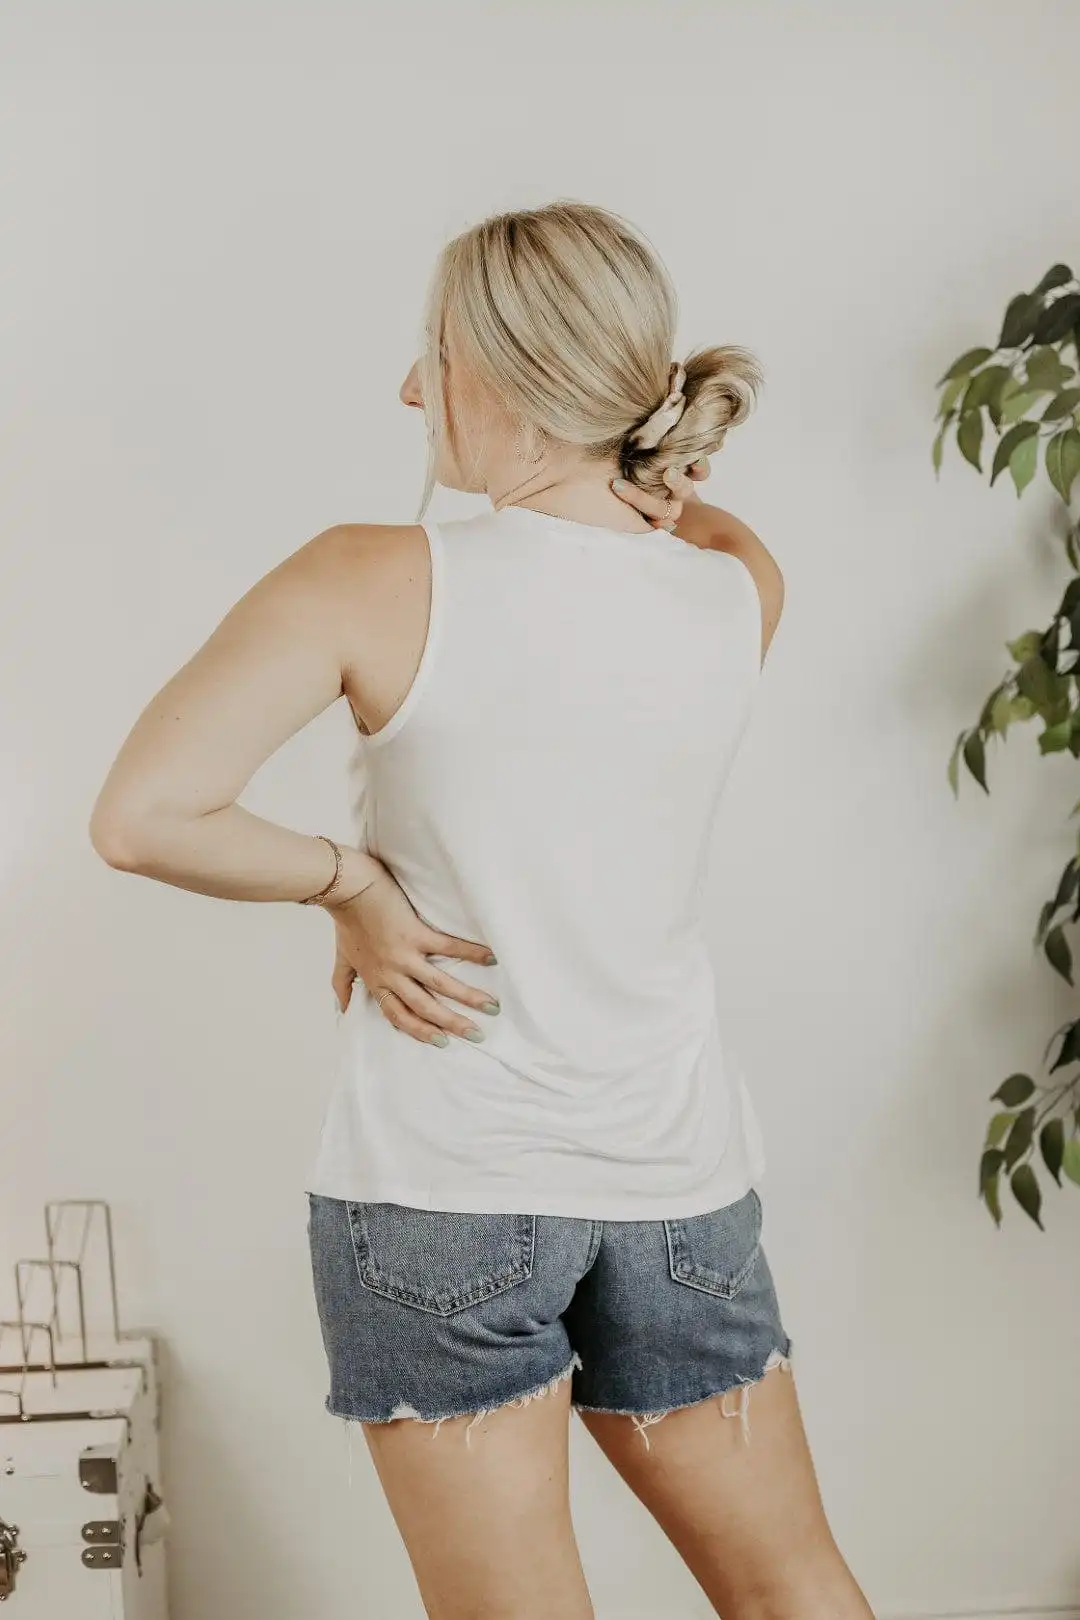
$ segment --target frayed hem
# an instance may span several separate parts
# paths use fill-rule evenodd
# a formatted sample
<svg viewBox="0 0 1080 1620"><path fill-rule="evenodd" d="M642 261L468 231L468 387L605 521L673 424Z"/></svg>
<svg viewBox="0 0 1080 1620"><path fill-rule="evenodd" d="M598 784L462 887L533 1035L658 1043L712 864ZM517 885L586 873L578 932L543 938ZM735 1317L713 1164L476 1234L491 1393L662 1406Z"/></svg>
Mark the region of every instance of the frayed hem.
<svg viewBox="0 0 1080 1620"><path fill-rule="evenodd" d="M725 1418L739 1417L745 1445L750 1443L750 1429L749 1408L752 1389L771 1371L777 1368L790 1373L792 1366L791 1345L789 1340L787 1352L774 1349L770 1354L758 1378L739 1377L736 1383L691 1401L685 1402L659 1412L640 1413L630 1409L617 1409L593 1406L578 1402L572 1404L577 1412L589 1411L610 1415L630 1416L647 1449L651 1449L647 1428L660 1421L672 1412L691 1409L718 1399L721 1415ZM734 1411L727 1408L727 1397L733 1393L739 1397Z"/></svg>
<svg viewBox="0 0 1080 1620"><path fill-rule="evenodd" d="M549 1380L522 1394L499 1403L496 1407L479 1409L472 1407L444 1414L436 1418L428 1418L417 1412L415 1408L404 1402L398 1404L387 1418L369 1418L335 1409L327 1402L327 1410L348 1425L357 1423L381 1426L388 1423L405 1419L433 1425L432 1439L436 1437L443 1423L460 1417L472 1417L465 1431L466 1444L471 1445L471 1429L493 1412L509 1407L521 1407L552 1392L573 1375L574 1370L582 1367L581 1357L575 1351L568 1366Z"/></svg>

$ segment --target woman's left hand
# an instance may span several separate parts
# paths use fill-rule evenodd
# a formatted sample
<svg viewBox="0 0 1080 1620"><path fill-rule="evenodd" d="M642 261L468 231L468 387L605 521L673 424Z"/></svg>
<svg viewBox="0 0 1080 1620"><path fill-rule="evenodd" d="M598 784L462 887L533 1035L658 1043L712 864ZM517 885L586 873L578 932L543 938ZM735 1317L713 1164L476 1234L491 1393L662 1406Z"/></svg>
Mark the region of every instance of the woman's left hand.
<svg viewBox="0 0 1080 1620"><path fill-rule="evenodd" d="M698 500L695 484L708 478L710 470L708 458L699 458L683 472L676 468L668 468L663 477L672 495L666 500L646 493L628 481L618 478L613 481L612 488L620 499L644 516L657 528L673 532L687 503Z"/></svg>

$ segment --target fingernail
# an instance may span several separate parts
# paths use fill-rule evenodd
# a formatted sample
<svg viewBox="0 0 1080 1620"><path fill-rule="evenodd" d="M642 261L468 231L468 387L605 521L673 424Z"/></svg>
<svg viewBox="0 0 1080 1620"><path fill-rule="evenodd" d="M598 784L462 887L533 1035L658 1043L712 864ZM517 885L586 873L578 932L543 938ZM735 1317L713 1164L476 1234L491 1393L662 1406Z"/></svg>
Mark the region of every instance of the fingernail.
<svg viewBox="0 0 1080 1620"><path fill-rule="evenodd" d="M612 482L612 488L617 491L626 491L630 488L627 481L621 478L615 478Z"/></svg>
<svg viewBox="0 0 1080 1620"><path fill-rule="evenodd" d="M482 1004L480 1010L490 1015L497 1015L500 1011L500 1004L496 1001L489 1001Z"/></svg>
<svg viewBox="0 0 1080 1620"><path fill-rule="evenodd" d="M493 953L489 953L485 960L485 965L497 965L497 958Z"/></svg>
<svg viewBox="0 0 1080 1620"><path fill-rule="evenodd" d="M431 1036L431 1043L440 1047L446 1047L449 1043L449 1037L443 1033L439 1032Z"/></svg>
<svg viewBox="0 0 1080 1620"><path fill-rule="evenodd" d="M483 1032L478 1028L473 1027L464 1032L465 1038L473 1042L482 1042L485 1038Z"/></svg>

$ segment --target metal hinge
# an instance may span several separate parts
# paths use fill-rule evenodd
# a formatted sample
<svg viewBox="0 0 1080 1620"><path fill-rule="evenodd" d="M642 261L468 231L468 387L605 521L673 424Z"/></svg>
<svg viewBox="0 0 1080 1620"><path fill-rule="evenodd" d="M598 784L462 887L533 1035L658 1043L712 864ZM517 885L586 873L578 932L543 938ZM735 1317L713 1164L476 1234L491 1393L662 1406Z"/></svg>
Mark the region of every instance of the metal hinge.
<svg viewBox="0 0 1080 1620"><path fill-rule="evenodd" d="M14 1592L19 1569L26 1560L27 1554L18 1545L19 1526L10 1525L0 1520L0 1601L4 1601Z"/></svg>
<svg viewBox="0 0 1080 1620"><path fill-rule="evenodd" d="M117 1450L116 1445L106 1444L101 1446L85 1448L79 1456L79 1480L83 1489L94 1494L116 1495L118 1487Z"/></svg>
<svg viewBox="0 0 1080 1620"><path fill-rule="evenodd" d="M82 1562L87 1568L104 1569L116 1569L123 1565L124 1519L112 1521L89 1521L82 1526L82 1537L89 1544L82 1553Z"/></svg>

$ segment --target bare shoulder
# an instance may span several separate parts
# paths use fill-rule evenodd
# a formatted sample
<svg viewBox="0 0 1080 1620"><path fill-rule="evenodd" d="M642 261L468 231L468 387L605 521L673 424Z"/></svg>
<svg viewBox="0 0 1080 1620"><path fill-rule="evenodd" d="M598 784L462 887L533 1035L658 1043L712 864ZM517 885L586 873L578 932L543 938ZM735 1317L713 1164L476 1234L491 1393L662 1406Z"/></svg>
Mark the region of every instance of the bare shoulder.
<svg viewBox="0 0 1080 1620"><path fill-rule="evenodd" d="M394 601L414 589L425 596L429 569L426 538L422 526L340 523L325 528L287 557L261 583L277 591L283 603L291 603L294 614L299 604L306 601L322 620L337 619L354 629L364 624L367 614L376 619Z"/></svg>
<svg viewBox="0 0 1080 1620"><path fill-rule="evenodd" d="M289 558L286 563L308 572L316 578L341 584L350 581L377 581L387 574L406 573L424 561L427 551L425 532L420 524L406 525L339 523L324 529Z"/></svg>
<svg viewBox="0 0 1080 1620"><path fill-rule="evenodd" d="M710 508L710 517L714 520L699 542L708 549L722 551L737 558L746 566L757 588L762 607L762 656L766 652L779 622L784 602L784 579L778 564L761 539L748 525L733 514L716 508Z"/></svg>

